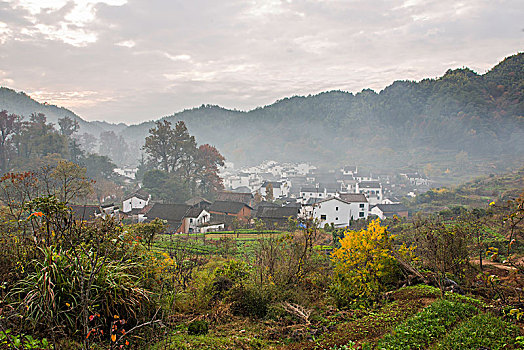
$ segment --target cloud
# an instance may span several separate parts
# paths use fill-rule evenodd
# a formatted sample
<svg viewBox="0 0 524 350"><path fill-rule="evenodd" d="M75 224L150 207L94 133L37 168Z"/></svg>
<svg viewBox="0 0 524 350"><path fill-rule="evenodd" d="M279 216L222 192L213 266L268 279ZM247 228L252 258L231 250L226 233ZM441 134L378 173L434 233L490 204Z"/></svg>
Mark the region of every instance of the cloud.
<svg viewBox="0 0 524 350"><path fill-rule="evenodd" d="M441 75L449 68L469 66L482 71L523 47L522 18L524 7L519 0L488 1L484 0L407 0L403 2L384 0L195 0L191 1L139 0L22 0L0 1L0 67L2 83L19 90L36 93L40 100L49 100L68 107L88 119L131 122L152 119L184 109L208 103L246 110L270 103L286 96L338 89L357 92L364 88L382 89L397 79L417 80Z"/></svg>

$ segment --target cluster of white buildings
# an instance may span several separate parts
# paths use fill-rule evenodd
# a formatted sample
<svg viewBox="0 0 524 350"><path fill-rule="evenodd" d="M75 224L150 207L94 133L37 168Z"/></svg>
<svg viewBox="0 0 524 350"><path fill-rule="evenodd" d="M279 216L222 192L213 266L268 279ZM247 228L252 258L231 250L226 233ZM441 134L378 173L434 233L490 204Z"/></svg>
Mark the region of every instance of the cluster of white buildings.
<svg viewBox="0 0 524 350"><path fill-rule="evenodd" d="M266 199L268 188L272 188L273 199L278 199L282 206L293 206L299 208L299 216L317 219L323 227L328 224L338 227L348 226L352 220L367 219L369 215L387 216L378 209L373 210L377 205L390 204L388 215L398 201L387 197L382 183L389 183L389 177L374 176L368 172L359 172L357 166L347 166L340 169L324 172L320 171L314 166L307 163L296 164L292 163L281 164L274 161L266 161L260 165L237 170L231 165L221 172L226 189L233 192L250 193Z"/></svg>

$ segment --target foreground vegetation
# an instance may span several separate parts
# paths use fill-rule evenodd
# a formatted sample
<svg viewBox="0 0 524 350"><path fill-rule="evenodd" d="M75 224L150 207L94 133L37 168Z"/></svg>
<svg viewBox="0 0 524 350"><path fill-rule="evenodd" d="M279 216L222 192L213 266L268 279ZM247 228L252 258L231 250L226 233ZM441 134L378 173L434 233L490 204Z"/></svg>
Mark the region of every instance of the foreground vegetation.
<svg viewBox="0 0 524 350"><path fill-rule="evenodd" d="M519 349L524 342L521 333L524 310L521 303L524 277L523 253L524 195L494 202L482 210L464 210L457 214L443 213L405 221L395 218L384 221L359 221L348 230L322 230L313 221L302 226L290 220L287 231L267 231L259 221L250 229L206 235L161 235L164 223L158 220L148 223L125 225L110 217L84 222L74 220L69 200L87 195L90 184L75 172L61 172L61 167L39 173L7 174L0 181L2 199L0 245L0 342L2 347L16 349L397 349Z"/></svg>

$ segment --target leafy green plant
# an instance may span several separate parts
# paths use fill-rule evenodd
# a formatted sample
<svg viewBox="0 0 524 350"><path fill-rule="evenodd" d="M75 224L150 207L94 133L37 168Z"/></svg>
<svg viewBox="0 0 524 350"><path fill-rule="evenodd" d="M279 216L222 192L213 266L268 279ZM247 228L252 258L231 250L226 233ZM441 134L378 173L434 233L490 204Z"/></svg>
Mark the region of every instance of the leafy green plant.
<svg viewBox="0 0 524 350"><path fill-rule="evenodd" d="M476 350L482 348L486 348L494 350L505 349L514 344L516 335L518 334L518 330L516 326L502 320L488 313L480 314L461 324L450 332L438 345L436 349L455 350Z"/></svg>
<svg viewBox="0 0 524 350"><path fill-rule="evenodd" d="M204 320L198 320L191 322L188 326L188 330L187 330L189 335L200 335L207 334L208 332L208 323Z"/></svg>
<svg viewBox="0 0 524 350"><path fill-rule="evenodd" d="M421 312L410 318L395 328L391 333L386 335L379 343L377 347L382 350L392 349L420 349L425 348L434 341L446 333L448 329L458 322L476 314L477 310L474 306L464 303L458 303L445 300L439 300L426 308Z"/></svg>
<svg viewBox="0 0 524 350"><path fill-rule="evenodd" d="M8 329L4 331L2 329L0 332L0 348L29 349L42 350L53 349L53 347L46 338L38 339L30 335L23 335L25 334L15 335L11 334L11 330Z"/></svg>

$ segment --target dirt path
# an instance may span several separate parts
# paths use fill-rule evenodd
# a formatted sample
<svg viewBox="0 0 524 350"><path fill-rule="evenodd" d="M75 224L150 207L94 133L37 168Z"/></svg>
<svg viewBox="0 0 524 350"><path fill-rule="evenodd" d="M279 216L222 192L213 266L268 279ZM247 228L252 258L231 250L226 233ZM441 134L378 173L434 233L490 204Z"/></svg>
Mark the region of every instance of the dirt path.
<svg viewBox="0 0 524 350"><path fill-rule="evenodd" d="M489 265L503 270L512 271L516 270L516 268L511 266L505 265L501 263L491 261L487 260L483 260L483 265L485 266ZM479 259L473 259L475 260L471 260L471 263L476 265L480 265L480 263Z"/></svg>

